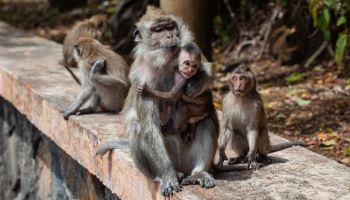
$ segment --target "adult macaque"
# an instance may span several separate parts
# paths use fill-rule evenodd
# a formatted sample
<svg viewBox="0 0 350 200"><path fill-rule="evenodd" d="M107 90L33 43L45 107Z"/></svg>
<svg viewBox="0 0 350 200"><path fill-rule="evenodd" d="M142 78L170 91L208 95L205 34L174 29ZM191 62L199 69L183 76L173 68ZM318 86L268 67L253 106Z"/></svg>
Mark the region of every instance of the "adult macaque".
<svg viewBox="0 0 350 200"><path fill-rule="evenodd" d="M76 24L72 29L67 35L65 38L63 45L63 49L64 65L68 67L77 67L77 63L74 58L73 54L74 50L74 46L79 39L83 37L92 37L92 38L100 40L104 32L106 31L107 27L107 16L105 15L95 15L90 18Z"/></svg>
<svg viewBox="0 0 350 200"><path fill-rule="evenodd" d="M155 90L150 88L146 85L138 85L138 92L142 95L151 97L159 100L163 100L169 102L176 102L176 110L174 118L173 127L177 133L178 132L185 130L187 123L191 124L192 126L200 120L204 119L207 115L208 111L207 107L213 102L210 96L208 96L208 92L200 95L194 98L189 97L186 99L180 100L185 91L188 81L192 77L196 74L201 64L201 52L199 47L194 43L190 43L185 46L181 48L178 59L178 66L175 70L174 85L169 92L163 92ZM187 135L191 137L190 133Z"/></svg>
<svg viewBox="0 0 350 200"><path fill-rule="evenodd" d="M195 183L207 188L215 186L214 180L208 171L212 165L217 145L218 125L214 108L212 104L208 108L210 111L206 118L197 123L194 140L190 143L184 142L179 134L166 134L161 131L161 125L166 124L174 113L169 108L168 102L154 98L146 98L139 94L137 90L137 85L146 85L151 89L161 91L168 91L172 89L174 85L174 71L177 65L178 51L184 46L192 41L191 33L181 20L154 7L148 7L147 12L136 25L135 40L137 44L135 48L135 60L132 66L129 76L131 83L131 87L123 110L124 116L124 124L129 135L130 151L134 161L140 170L146 175L158 181L160 185L161 193L166 196L170 195L175 191L180 191L181 188L177 174L180 172L184 173L188 177L183 180L185 184ZM188 81L186 88L185 95L193 97L203 94L211 83L211 64L202 62L200 71Z"/></svg>
<svg viewBox="0 0 350 200"><path fill-rule="evenodd" d="M119 55L115 53L108 47L103 45L95 39L86 37L80 39L74 47L74 55L79 67L82 81L81 88L78 96L74 102L64 112L64 118L66 119L73 114L85 114L95 112L98 108L107 112L117 112L121 110L125 100L129 86L128 83L127 76L129 68L125 60ZM87 108L83 109L78 112L78 110L88 99L89 101Z"/></svg>
<svg viewBox="0 0 350 200"><path fill-rule="evenodd" d="M257 152L260 160L267 160L267 154L297 145L305 146L305 143L298 141L292 141L286 142L276 145L271 145L270 142L267 129L266 115L263 106L263 102L259 94L256 90L256 83L254 75L246 65L242 64L233 71L230 80L230 87L231 91L223 98L223 134L220 135L219 148L219 166L223 165L224 160L227 160L225 149L231 137L233 150L238 154L238 158L229 160L231 164L247 159L248 165L248 169L258 169Z"/></svg>

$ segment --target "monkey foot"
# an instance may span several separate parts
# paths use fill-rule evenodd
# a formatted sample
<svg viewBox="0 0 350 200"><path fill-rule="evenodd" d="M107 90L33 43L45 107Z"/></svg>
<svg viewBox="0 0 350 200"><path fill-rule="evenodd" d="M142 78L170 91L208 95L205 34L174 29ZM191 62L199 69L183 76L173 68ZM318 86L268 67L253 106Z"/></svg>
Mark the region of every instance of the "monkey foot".
<svg viewBox="0 0 350 200"><path fill-rule="evenodd" d="M182 189L181 185L179 183L177 176L176 176L172 178L168 178L165 180L163 180L159 178L156 179L157 183L158 181L160 185L160 190L162 195L165 196L169 197L169 196L173 195L173 191L178 192L180 192Z"/></svg>
<svg viewBox="0 0 350 200"><path fill-rule="evenodd" d="M194 175L186 177L182 182L182 185L193 185L198 184L202 187L206 188L210 188L215 187L215 179L211 177L212 176L206 173L199 173Z"/></svg>
<svg viewBox="0 0 350 200"><path fill-rule="evenodd" d="M259 163L255 160L250 160L252 161L248 161L248 165L247 168L253 170L258 170L260 167Z"/></svg>

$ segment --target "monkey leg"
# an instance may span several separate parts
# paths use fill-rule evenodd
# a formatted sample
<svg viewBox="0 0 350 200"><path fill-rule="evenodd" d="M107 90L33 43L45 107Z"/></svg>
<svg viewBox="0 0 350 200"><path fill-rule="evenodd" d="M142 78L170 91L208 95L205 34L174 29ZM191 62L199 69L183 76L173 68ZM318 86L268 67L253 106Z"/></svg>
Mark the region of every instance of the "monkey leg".
<svg viewBox="0 0 350 200"><path fill-rule="evenodd" d="M214 187L215 183L214 179L208 172L213 162L217 145L217 135L215 125L214 119L208 117L197 124L197 127L195 132L195 136L193 141L188 148L186 152L182 153L184 157L182 165L190 167L188 169L191 175L182 180L182 185L194 184L198 184L203 187L208 188Z"/></svg>
<svg viewBox="0 0 350 200"><path fill-rule="evenodd" d="M246 156L249 149L249 147L246 139L243 137L238 133L234 131L233 130L232 139L232 143L231 141L232 148L235 152L237 155L238 156L234 158L230 158L228 164L231 165L245 161Z"/></svg>
<svg viewBox="0 0 350 200"><path fill-rule="evenodd" d="M258 134L259 132L255 129L251 129L253 130L248 130L247 137L249 149L247 156L248 166L247 165L248 169L258 170L257 169L259 168L259 164L258 164L256 159L257 155L257 149L259 136Z"/></svg>
<svg viewBox="0 0 350 200"><path fill-rule="evenodd" d="M156 179L160 185L161 194L165 196L171 196L175 190L177 192L181 191L181 186L179 183L176 171L166 148L164 139L163 135L160 130L160 127L158 127L159 121L151 121L147 124L148 127L139 123L135 118L136 113L134 109L130 107L126 114L126 127L128 131L129 135L130 147L130 151L134 161L138 167L144 174ZM143 104L144 108L148 110L144 113L151 115L152 116L145 116L145 118L152 120L158 120L158 118L154 119L153 117L156 106L152 103L147 104ZM140 131L136 130L140 126Z"/></svg>
<svg viewBox="0 0 350 200"><path fill-rule="evenodd" d="M268 158L267 154L270 146L270 143L268 134L267 129L263 129L261 133L260 134L258 144L258 158L257 160L259 163L270 164L272 163L272 159Z"/></svg>

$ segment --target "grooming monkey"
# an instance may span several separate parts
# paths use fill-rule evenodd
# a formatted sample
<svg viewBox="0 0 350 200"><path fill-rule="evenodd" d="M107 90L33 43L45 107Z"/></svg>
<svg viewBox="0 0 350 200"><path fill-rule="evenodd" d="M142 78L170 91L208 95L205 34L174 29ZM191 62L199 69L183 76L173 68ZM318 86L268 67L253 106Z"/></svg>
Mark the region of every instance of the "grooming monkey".
<svg viewBox="0 0 350 200"><path fill-rule="evenodd" d="M131 87L123 110L124 124L129 135L130 151L132 157L136 165L145 175L158 181L162 195L169 196L175 191L177 192L181 190L178 174L183 172L187 177L183 181L184 184L199 184L203 187L209 188L215 186L214 180L208 172L212 166L215 153L217 147L218 125L214 107L212 103L208 108L210 111L206 118L196 123L195 138L191 143L184 142L179 134L168 134L161 131L161 126L167 123L175 111L168 111L168 102L154 98L146 98L138 93L137 88L138 85L146 85L151 89L162 91L168 91L172 89L174 85L174 71L177 65L177 59L180 48L193 41L191 33L181 20L154 7L148 7L146 14L142 17L136 25L137 29L134 35L134 39L137 44L134 50L135 58L129 76L131 83ZM201 68L188 82L184 93L186 96L193 97L203 94L211 84L211 64L202 61ZM104 152L106 151L98 151L101 149L105 150L103 145L97 151Z"/></svg>
<svg viewBox="0 0 350 200"><path fill-rule="evenodd" d="M259 159L263 160L263 161L267 159L267 154L297 145L304 146L306 143L299 141L290 141L275 145L271 145L268 134L266 116L263 106L263 102L259 94L256 90L256 81L254 75L245 64L241 64L240 66L233 70L230 80L230 92L223 98L223 134L220 135L219 148L219 166L223 165L224 160L227 160L225 149L231 137L232 145L233 150L239 155L236 159L230 159L229 164L233 164L241 161L247 158L248 165L248 169L258 169L257 154L259 155Z"/></svg>
<svg viewBox="0 0 350 200"><path fill-rule="evenodd" d="M103 45L96 40L90 37L82 37L74 47L74 56L78 64L82 81L81 88L79 94L73 103L64 112L64 118L66 119L73 114L85 114L95 112L98 108L107 112L117 112L121 110L125 100L129 86L127 76L129 68L125 60L119 55L115 53L108 47ZM89 100L87 108L83 109L78 112L78 109L88 100Z"/></svg>
<svg viewBox="0 0 350 200"><path fill-rule="evenodd" d="M83 37L91 37L95 39L100 40L107 28L107 16L105 15L95 15L90 18L85 20L81 22L78 22L66 36L63 45L63 49L64 65L68 67L77 67L77 63L74 58L73 54L74 50L74 46L79 39Z"/></svg>

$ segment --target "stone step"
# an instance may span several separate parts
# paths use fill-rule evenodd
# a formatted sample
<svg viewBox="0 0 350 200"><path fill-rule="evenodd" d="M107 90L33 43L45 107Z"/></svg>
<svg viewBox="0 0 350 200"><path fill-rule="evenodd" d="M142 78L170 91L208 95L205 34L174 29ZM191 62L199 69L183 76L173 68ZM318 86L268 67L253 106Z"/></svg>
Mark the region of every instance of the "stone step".
<svg viewBox="0 0 350 200"><path fill-rule="evenodd" d="M70 76L63 66L58 64L62 57L62 50L61 45L32 35L11 27L0 21L0 95L8 101L44 134L54 141L58 146L95 176L114 193L121 199L164 199L160 195L158 185L144 176L139 172L130 158L127 146L115 150L101 157L95 157L95 150L98 144L113 139L127 140L127 135L123 128L120 115L102 114L96 114L81 116L72 116L68 121L64 120L61 112L72 102L78 91L79 87ZM179 199L350 199L350 168L301 147L295 147L271 154L275 163L254 171L224 173L216 175L216 187L211 189L204 189L197 186L185 186L182 192L175 194L174 198ZM272 143L283 141L284 139L271 134Z"/></svg>

